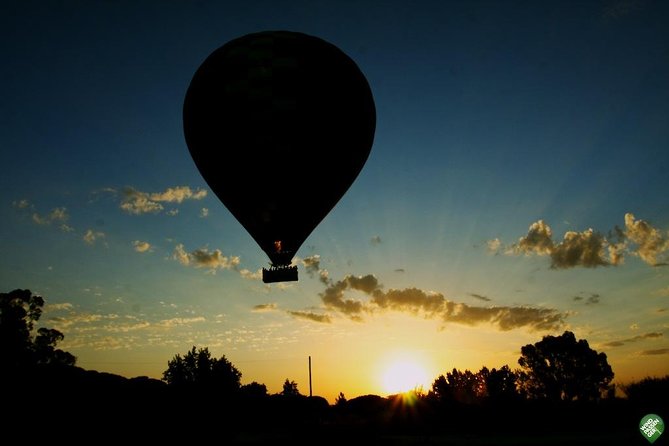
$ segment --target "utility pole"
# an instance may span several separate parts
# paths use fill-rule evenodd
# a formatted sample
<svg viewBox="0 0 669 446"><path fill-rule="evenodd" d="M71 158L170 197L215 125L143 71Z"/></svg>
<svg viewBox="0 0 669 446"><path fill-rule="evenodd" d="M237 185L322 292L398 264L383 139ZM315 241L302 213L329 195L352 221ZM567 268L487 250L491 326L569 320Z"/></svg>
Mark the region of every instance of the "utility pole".
<svg viewBox="0 0 669 446"><path fill-rule="evenodd" d="M308 360L309 368L309 396L312 397L312 380L311 361L311 356L308 357L309 361Z"/></svg>

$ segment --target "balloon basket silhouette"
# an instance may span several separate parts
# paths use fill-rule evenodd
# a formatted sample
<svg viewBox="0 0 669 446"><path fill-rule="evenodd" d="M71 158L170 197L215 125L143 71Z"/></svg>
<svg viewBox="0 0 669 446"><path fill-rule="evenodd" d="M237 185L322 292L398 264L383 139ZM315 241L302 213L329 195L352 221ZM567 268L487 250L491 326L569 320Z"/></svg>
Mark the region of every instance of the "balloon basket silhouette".
<svg viewBox="0 0 669 446"><path fill-rule="evenodd" d="M264 283L269 283L291 281L298 281L298 273L297 266L293 265L283 266L285 265L276 266L272 265L269 269L263 268L262 271L262 278Z"/></svg>

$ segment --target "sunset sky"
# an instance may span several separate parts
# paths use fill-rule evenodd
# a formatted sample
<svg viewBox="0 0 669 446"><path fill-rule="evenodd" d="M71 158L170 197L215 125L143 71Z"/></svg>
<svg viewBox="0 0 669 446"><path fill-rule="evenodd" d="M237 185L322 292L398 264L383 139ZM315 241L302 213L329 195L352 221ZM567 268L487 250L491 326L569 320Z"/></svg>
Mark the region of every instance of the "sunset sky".
<svg viewBox="0 0 669 446"><path fill-rule="evenodd" d="M390 370L420 374L426 391L435 377L453 369L516 366L521 346L570 330L607 355L618 382L669 374L669 5L661 1L516 2L498 1L199 1L8 1L0 5L0 254L0 293L24 287L44 296L47 303L41 324L64 332L62 347L77 356L81 367L125 375L161 378L169 359L195 345L227 357L242 373L242 383L261 382L274 394L288 377L308 395L308 356L312 357L313 391L332 402L340 391L349 398L370 393L384 395L393 390L384 383ZM206 185L184 142L181 113L185 92L196 69L213 50L241 35L264 30L292 30L318 36L338 46L356 62L369 81L377 107L377 126L372 152L358 179L297 252L300 282L264 285L258 273L269 259ZM295 191L320 187L295 177L285 185ZM306 164L324 170L328 159L316 153ZM221 176L236 168L220 165Z"/></svg>

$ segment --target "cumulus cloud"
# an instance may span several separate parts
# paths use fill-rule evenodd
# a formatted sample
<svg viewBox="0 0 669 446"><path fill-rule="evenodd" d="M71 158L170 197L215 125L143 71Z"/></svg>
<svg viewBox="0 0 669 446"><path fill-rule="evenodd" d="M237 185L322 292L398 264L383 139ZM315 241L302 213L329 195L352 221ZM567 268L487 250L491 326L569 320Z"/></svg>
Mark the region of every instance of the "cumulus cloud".
<svg viewBox="0 0 669 446"><path fill-rule="evenodd" d="M149 213L158 213L164 209L163 203L174 203L179 204L186 200L200 200L206 197L207 191L203 189L199 189L194 192L189 186L178 186L180 187L169 188L162 192L152 193L140 191L130 187L125 188L122 192L122 197L120 205L121 209L130 214L138 215ZM179 212L173 208L170 212L174 215Z"/></svg>
<svg viewBox="0 0 669 446"><path fill-rule="evenodd" d="M628 213L625 216L625 233L628 239L635 243L637 247L633 254L637 255L644 261L650 265L655 266L660 263L659 257L669 250L669 238L659 230L653 227L648 223L642 220L636 220L634 214Z"/></svg>
<svg viewBox="0 0 669 446"><path fill-rule="evenodd" d="M325 314L320 314L311 312L299 311L294 311L288 310L287 313L296 318L306 319L312 321L322 323L331 323L331 319L329 315Z"/></svg>
<svg viewBox="0 0 669 446"><path fill-rule="evenodd" d="M97 242L105 239L106 235L104 232L94 231L92 229L88 229L84 235L83 238L84 242L89 245L93 245Z"/></svg>
<svg viewBox="0 0 669 446"><path fill-rule="evenodd" d="M496 326L503 331L524 327L534 330L553 330L562 326L566 315L554 309L523 306L492 306L486 307L474 306L449 300L441 293L423 290L418 288L394 289L385 290L374 275L356 276L349 275L336 282L330 282L328 286L320 295L325 308L337 311L354 320L362 321L364 315L390 310L404 312L429 318L438 318L447 323L456 323L468 325L476 325L482 323L488 323ZM366 299L355 299L345 295L350 291L359 291Z"/></svg>
<svg viewBox="0 0 669 446"><path fill-rule="evenodd" d="M503 252L507 254L549 256L551 260L551 269L562 269L578 267L594 268L601 266L617 266L624 263L625 254L635 255L651 266L665 265L665 254L669 249L669 237L661 231L642 220L636 220L633 214L627 213L624 218L626 228L622 229L617 227L606 236L590 228L584 231L567 231L560 242L553 241L551 227L541 219L531 224L526 235L522 237L515 243L505 248L498 239L489 240L487 244L488 250L495 253Z"/></svg>
<svg viewBox="0 0 669 446"><path fill-rule="evenodd" d="M132 242L135 251L141 253L149 252L152 248L149 242L137 240L136 240Z"/></svg>
<svg viewBox="0 0 669 446"><path fill-rule="evenodd" d="M192 266L196 268L207 268L211 272L215 273L218 269L236 269L240 262L239 256L226 256L218 249L211 251L207 248L203 248L197 249L191 252L186 251L183 244L178 244L173 253L173 258L185 266Z"/></svg>
<svg viewBox="0 0 669 446"><path fill-rule="evenodd" d="M517 243L512 248L515 253L530 255L530 254L545 255L549 255L553 249L552 232L551 228L542 220L540 220L530 225L527 235L521 237Z"/></svg>
<svg viewBox="0 0 669 446"><path fill-rule="evenodd" d="M655 339L664 337L662 332L651 332L629 338L607 342L602 345L608 347L619 347L627 344L649 339Z"/></svg>

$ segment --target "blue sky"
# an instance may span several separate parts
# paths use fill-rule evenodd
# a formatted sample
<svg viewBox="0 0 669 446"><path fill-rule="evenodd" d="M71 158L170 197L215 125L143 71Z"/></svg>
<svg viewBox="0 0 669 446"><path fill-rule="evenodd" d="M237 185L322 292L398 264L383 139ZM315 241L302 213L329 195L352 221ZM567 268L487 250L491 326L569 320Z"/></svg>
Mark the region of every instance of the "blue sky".
<svg viewBox="0 0 669 446"><path fill-rule="evenodd" d="M84 367L124 374L159 376L171 356L198 344L227 357L242 371L244 383L256 380L276 392L286 377L305 384L306 357L312 354L325 396L377 392L380 364L397 352L410 352L432 378L453 368L515 366L520 346L569 329L607 355L619 380L667 373L669 286L669 207L666 200L669 187L669 9L664 2L615 0L583 2L255 2L6 2L0 11L1 102L0 164L0 284L3 292L26 287L45 296L49 305L43 323L63 330L65 345ZM256 274L268 262L265 255L208 188L191 159L183 138L181 107L190 78L209 53L234 37L271 28L301 31L331 41L356 61L371 85L378 113L373 151L356 182L298 251L299 283L265 286ZM293 178L295 189L318 187ZM222 165L221 174L235 167Z"/></svg>

